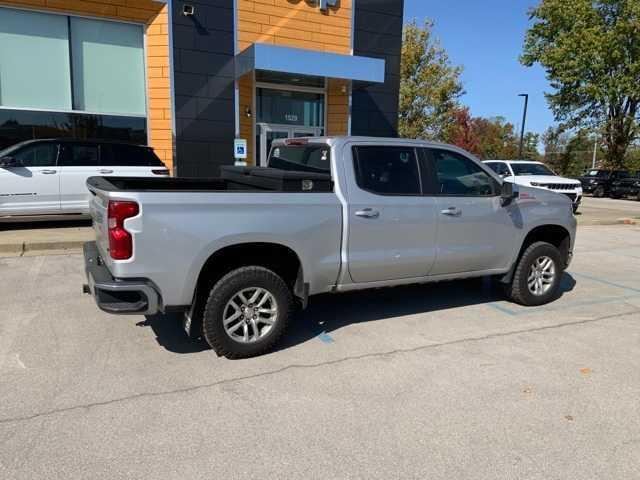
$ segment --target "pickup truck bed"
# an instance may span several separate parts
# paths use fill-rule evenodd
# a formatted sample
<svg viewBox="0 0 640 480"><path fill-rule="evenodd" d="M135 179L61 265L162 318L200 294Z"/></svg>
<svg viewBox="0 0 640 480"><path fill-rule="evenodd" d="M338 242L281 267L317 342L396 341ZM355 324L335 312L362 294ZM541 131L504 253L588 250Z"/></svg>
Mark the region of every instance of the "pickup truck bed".
<svg viewBox="0 0 640 480"><path fill-rule="evenodd" d="M284 192L297 193L322 192L327 193L332 192L333 188L330 175L326 174L312 173L266 168L223 167L222 177L206 178L161 178L127 177L90 177L87 182L90 186L106 191L135 191L144 192L173 191L196 192L267 192L271 193Z"/></svg>

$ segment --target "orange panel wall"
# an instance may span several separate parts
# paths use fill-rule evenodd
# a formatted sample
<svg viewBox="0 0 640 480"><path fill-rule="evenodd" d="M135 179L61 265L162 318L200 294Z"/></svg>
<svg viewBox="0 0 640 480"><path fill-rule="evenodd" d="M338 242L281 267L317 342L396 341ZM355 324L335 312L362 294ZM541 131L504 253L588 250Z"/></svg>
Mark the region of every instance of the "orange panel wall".
<svg viewBox="0 0 640 480"><path fill-rule="evenodd" d="M305 0L238 0L238 50L243 51L254 43L268 43L299 48L343 54L351 54L352 0L341 0L338 6L325 12L319 11L318 2L312 3ZM330 79L327 86L327 120L326 131L328 135L346 135L348 130L350 82ZM250 76L239 81L240 95L240 136L248 140L250 147L249 164L253 159L254 127L255 118L249 119L243 115L248 105L256 117L253 102L253 82Z"/></svg>
<svg viewBox="0 0 640 480"><path fill-rule="evenodd" d="M147 25L147 68L148 72L147 85L148 92L149 134L150 144L168 167L173 167L171 116L169 52L168 45L168 5L147 0L0 0L0 6L37 9L93 17L97 17L141 23Z"/></svg>
<svg viewBox="0 0 640 480"><path fill-rule="evenodd" d="M346 54L351 53L351 34L352 0L341 0L338 6L325 12L319 11L318 2L312 4L305 0L238 0L238 45L240 52L254 43L267 43Z"/></svg>

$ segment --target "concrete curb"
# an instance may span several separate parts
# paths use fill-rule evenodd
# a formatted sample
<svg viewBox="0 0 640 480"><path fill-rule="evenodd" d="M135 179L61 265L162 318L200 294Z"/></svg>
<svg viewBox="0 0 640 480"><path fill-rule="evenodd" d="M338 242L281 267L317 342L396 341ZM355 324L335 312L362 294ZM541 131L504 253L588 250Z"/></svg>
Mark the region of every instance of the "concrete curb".
<svg viewBox="0 0 640 480"><path fill-rule="evenodd" d="M85 241L71 240L67 241L55 241L33 242L27 242L12 244L0 244L0 256L22 256L26 254L35 254L39 252L43 252L52 253L50 252L63 253L73 251L80 251Z"/></svg>

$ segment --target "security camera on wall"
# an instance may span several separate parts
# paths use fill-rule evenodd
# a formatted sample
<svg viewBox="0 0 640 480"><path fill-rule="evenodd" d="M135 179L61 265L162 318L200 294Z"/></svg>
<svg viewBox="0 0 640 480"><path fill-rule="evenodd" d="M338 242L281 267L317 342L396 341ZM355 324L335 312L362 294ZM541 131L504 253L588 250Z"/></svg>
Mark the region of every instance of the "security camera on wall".
<svg viewBox="0 0 640 480"><path fill-rule="evenodd" d="M193 5L185 5L187 4L183 5L183 15L186 16L193 16L195 11L195 9Z"/></svg>

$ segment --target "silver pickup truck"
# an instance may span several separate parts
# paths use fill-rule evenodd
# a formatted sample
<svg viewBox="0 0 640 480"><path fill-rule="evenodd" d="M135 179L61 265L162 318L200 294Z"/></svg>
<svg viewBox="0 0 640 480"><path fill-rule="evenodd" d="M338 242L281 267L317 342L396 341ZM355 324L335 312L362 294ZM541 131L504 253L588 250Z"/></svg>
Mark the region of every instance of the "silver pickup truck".
<svg viewBox="0 0 640 480"><path fill-rule="evenodd" d="M97 241L85 244L86 292L92 294L99 307L109 313L150 315L159 312L184 311L185 326L192 336L203 336L217 353L233 359L258 355L272 348L284 332L295 308L305 308L310 295L491 275L504 285L509 299L530 307L552 301L557 295L562 274L570 262L577 229L570 199L562 194L507 183L475 158L455 147L421 141L372 138L342 137L281 140L273 143L267 169L249 169L210 179L93 177L86 182L92 195L90 207Z"/></svg>

